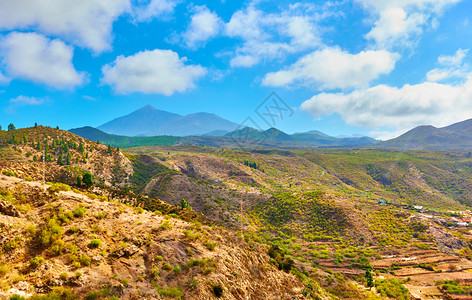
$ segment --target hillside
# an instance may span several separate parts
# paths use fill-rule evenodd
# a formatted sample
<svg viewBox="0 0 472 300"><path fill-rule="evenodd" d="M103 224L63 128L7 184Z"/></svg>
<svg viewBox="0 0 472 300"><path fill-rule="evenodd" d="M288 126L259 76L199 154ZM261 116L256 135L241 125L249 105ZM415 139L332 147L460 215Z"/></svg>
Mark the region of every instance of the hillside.
<svg viewBox="0 0 472 300"><path fill-rule="evenodd" d="M49 160L45 164L47 181L66 183L98 201L106 199L141 207L150 212L159 211L170 216L179 215L183 220L200 223L223 231L236 238L242 235L249 248L268 256L269 263L297 277L298 289L294 295L330 295L343 299L382 299L382 295L395 299L407 299L408 289L427 298L431 295L452 295L435 283L440 280L452 280L465 292L470 292L467 282L472 280L471 250L472 236L467 227L456 227L461 215L458 211L469 209L472 203L472 158L464 153L448 152L347 149L261 149L249 151L198 146L161 146L128 148L126 152L93 142L64 131L41 126L0 133L1 153L0 171L13 181L23 178L28 182L42 179L43 163L34 161L32 157L44 154L45 141L39 151L36 140L47 140ZM99 195L94 196L81 185L77 186L77 176L89 171L94 175L93 191ZM36 205L23 201L32 197L20 197L14 201L6 193L4 199L11 202L20 211ZM365 288L366 270L372 267L376 288L371 290ZM204 239L194 237L199 234L174 224L188 239L203 243ZM72 157L70 164L58 164L61 152ZM12 212L8 205L4 205L3 214ZM178 262L183 265L188 257L183 256ZM108 237L101 235L97 238L103 242ZM118 223L109 228L121 230ZM82 155L80 143L87 149ZM89 152L86 163L80 161ZM94 203L92 210L103 204ZM183 293L189 292L181 283ZM424 206L419 212L414 206ZM246 273L251 279L255 273Z"/></svg>
<svg viewBox="0 0 472 300"><path fill-rule="evenodd" d="M460 151L470 151L472 144L471 134L472 130L472 119L463 121L445 127L439 128L432 126L418 126L398 137L375 145L376 147L385 148L404 149L427 150Z"/></svg>
<svg viewBox="0 0 472 300"><path fill-rule="evenodd" d="M148 105L140 109L127 115L115 119L99 126L98 129L107 133L125 136L153 136L164 135L179 136L200 135L217 130L223 130L230 131L236 128L237 124L222 118L214 114L206 113L195 113L184 116L156 109L150 105Z"/></svg>
<svg viewBox="0 0 472 300"><path fill-rule="evenodd" d="M270 299L281 296L301 300L303 286L295 276L279 270L269 263L269 258L263 246L251 246L234 233L218 227L203 225L196 221L186 220L186 210L180 210L181 215L164 215L158 211L150 212L109 201L104 197L77 190L71 191L68 186L56 184L48 185L0 175L0 220L2 236L0 258L0 298L13 295L30 296L34 293L49 294L50 299L73 299L77 297L89 299L161 299L165 298L208 299L214 298L229 299L251 298L256 299ZM317 295L322 299L327 299L327 293L318 288Z"/></svg>
<svg viewBox="0 0 472 300"><path fill-rule="evenodd" d="M95 141L99 141L106 145L110 145L114 147L125 148L143 146L154 146L169 145L173 145L178 142L182 138L171 136L159 136L149 137L139 136L133 137L108 134L98 129L91 127L88 126L79 128L71 129L68 131L89 140Z"/></svg>

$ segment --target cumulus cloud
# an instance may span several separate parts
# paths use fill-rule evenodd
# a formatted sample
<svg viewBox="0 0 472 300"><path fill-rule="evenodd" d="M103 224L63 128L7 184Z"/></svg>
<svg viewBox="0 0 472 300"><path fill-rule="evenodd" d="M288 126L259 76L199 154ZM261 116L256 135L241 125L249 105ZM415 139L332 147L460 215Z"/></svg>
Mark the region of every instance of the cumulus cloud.
<svg viewBox="0 0 472 300"><path fill-rule="evenodd" d="M398 55L385 51L365 51L355 54L351 54L336 47L315 51L301 58L292 65L285 69L280 71L267 74L261 84L268 86L287 86L298 82L307 85L317 85L322 89L365 87L373 80L377 78L381 75L390 73L394 68Z"/></svg>
<svg viewBox="0 0 472 300"><path fill-rule="evenodd" d="M133 8L133 13L137 21L149 21L157 17L165 16L171 14L174 10L175 6L177 5L177 1L169 0L137 0Z"/></svg>
<svg viewBox="0 0 472 300"><path fill-rule="evenodd" d="M323 17L314 10L313 6L296 4L290 5L288 9L275 13L267 13L257 8L255 3L251 3L248 7L237 11L233 14L229 22L225 24L225 35L229 37L241 39L243 42L241 46L237 47L230 62L232 67L249 67L258 63L262 60L271 60L284 57L288 54L301 52L321 46L320 30L316 23Z"/></svg>
<svg viewBox="0 0 472 300"><path fill-rule="evenodd" d="M469 64L463 63L464 59L467 55L468 49L458 49L455 54L451 56L443 55L439 56L438 63L441 67L430 70L426 75L427 81L438 82L453 79L457 79L461 80L467 77L467 75L471 73L472 70Z"/></svg>
<svg viewBox="0 0 472 300"><path fill-rule="evenodd" d="M461 1L462 0L400 0L396 1L386 0L356 0L364 7L371 12L375 19L373 26L370 32L366 34L366 38L374 41L380 47L408 46L411 47L416 44L416 39L423 31L426 26L432 26L429 24L437 24L437 17L441 15L447 8Z"/></svg>
<svg viewBox="0 0 472 300"><path fill-rule="evenodd" d="M379 128L386 127L395 128L399 131L408 129L418 125L430 124L436 126L443 126L472 117L472 76L467 81L460 85L453 86L439 83L426 82L415 85L405 85L399 88L382 85L378 85L370 88L357 90L349 93L321 93L302 103L301 108L316 116L327 115L335 113L339 114L345 122L351 125Z"/></svg>
<svg viewBox="0 0 472 300"><path fill-rule="evenodd" d="M216 13L212 12L205 6L198 6L193 9L193 14L191 17L191 21L186 31L183 35L183 37L187 46L193 48L198 46L202 44L208 40L214 37L219 33L223 23Z"/></svg>
<svg viewBox="0 0 472 300"><path fill-rule="evenodd" d="M77 72L72 64L73 48L58 39L51 40L37 33L25 33L13 32L4 37L1 41L1 53L3 57L3 61L10 76L45 84L60 89L67 89L72 88L83 83L85 78L84 73Z"/></svg>
<svg viewBox="0 0 472 300"><path fill-rule="evenodd" d="M102 69L103 75L102 82L111 86L116 93L123 94L134 92L139 92L147 94L161 94L169 96L176 92L183 92L195 87L195 81L203 76L208 72L205 68L199 65L185 65L186 57L180 58L178 54L170 50L164 50L156 49L152 51L142 51L128 57L120 56L110 65L105 65Z"/></svg>
<svg viewBox="0 0 472 300"><path fill-rule="evenodd" d="M40 0L0 0L0 29L6 30L29 29L37 30L44 34L57 36L71 43L91 49L98 53L110 49L112 26L114 21L122 14L130 9L130 5L129 0L50 0L46 1Z"/></svg>

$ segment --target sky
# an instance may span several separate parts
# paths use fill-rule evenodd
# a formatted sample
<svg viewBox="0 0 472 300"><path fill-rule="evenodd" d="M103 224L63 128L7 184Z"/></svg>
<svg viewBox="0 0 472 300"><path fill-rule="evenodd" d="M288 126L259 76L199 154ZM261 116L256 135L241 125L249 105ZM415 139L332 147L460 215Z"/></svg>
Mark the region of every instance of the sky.
<svg viewBox="0 0 472 300"><path fill-rule="evenodd" d="M156 108L184 115L197 112L210 112L237 123L263 129L275 127L288 133L318 130L334 136L360 134L382 139L392 138L418 125L430 124L439 127L472 118L472 14L472 0L402 0L274 1L255 0L251 1L117 0L0 0L0 125L5 129L10 122L17 127L31 127L34 123L67 129L85 126L97 126L150 104Z"/></svg>

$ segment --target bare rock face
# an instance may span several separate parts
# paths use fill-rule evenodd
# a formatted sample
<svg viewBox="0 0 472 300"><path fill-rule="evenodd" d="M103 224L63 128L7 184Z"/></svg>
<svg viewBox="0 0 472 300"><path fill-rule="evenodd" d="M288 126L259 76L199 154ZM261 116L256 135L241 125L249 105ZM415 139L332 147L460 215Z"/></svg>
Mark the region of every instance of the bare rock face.
<svg viewBox="0 0 472 300"><path fill-rule="evenodd" d="M442 230L438 227L437 226L433 226L429 229L431 234L434 238L437 244L440 251L448 253L455 253L454 249L455 250L459 250L467 246L466 242L456 237L452 234L444 230Z"/></svg>

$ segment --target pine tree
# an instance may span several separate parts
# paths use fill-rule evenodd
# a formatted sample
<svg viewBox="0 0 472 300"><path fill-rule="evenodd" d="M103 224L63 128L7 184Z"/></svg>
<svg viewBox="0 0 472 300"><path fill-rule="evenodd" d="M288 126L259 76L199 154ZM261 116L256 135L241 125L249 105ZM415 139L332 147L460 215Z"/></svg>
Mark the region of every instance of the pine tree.
<svg viewBox="0 0 472 300"><path fill-rule="evenodd" d="M93 185L93 176L88 172L87 172L82 176L82 179L83 185L84 183L86 187L89 188Z"/></svg>
<svg viewBox="0 0 472 300"><path fill-rule="evenodd" d="M374 286L374 282L373 277L371 271L371 269L367 269L365 274L366 282L367 287L372 288Z"/></svg>
<svg viewBox="0 0 472 300"><path fill-rule="evenodd" d="M66 164L69 165L71 164L71 154L69 153L67 153L66 160Z"/></svg>
<svg viewBox="0 0 472 300"><path fill-rule="evenodd" d="M85 149L83 144L84 143L80 142L79 149L78 149L80 153L84 153Z"/></svg>
<svg viewBox="0 0 472 300"><path fill-rule="evenodd" d="M58 159L57 163L60 165L63 165L64 164L63 159L62 153L60 153Z"/></svg>
<svg viewBox="0 0 472 300"><path fill-rule="evenodd" d="M16 129L14 125L15 124L10 123L8 126L8 131L12 131L16 130Z"/></svg>

